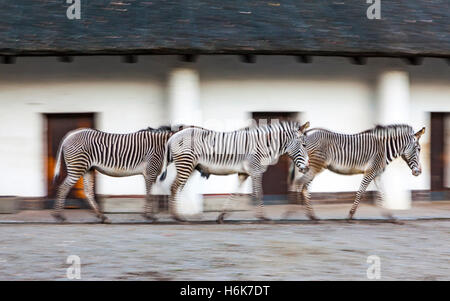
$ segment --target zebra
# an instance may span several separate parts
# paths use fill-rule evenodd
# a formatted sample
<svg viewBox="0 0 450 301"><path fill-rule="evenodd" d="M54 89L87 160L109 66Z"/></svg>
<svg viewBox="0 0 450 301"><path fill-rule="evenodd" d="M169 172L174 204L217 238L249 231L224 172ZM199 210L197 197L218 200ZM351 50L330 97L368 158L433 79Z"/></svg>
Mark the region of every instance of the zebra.
<svg viewBox="0 0 450 301"><path fill-rule="evenodd" d="M307 216L312 220L317 220L310 203L309 187L315 176L325 169L340 174L346 175L363 174L363 178L348 216L349 221L353 218L362 196L369 184L374 180L377 190L377 204L381 204L384 196L379 183L380 177L389 163L398 157L402 157L411 170L414 176L420 175L422 170L419 158L421 148L419 142L420 137L425 133L425 126L415 134L411 126L404 124L394 124L385 126L378 125L371 129L355 134L342 134L319 128L311 129L305 132L306 146L310 161L310 169L294 182L298 197L301 191L305 204ZM294 211L290 210L284 214L288 215ZM291 174L291 181L294 177L294 170ZM389 213L389 218L393 218Z"/></svg>
<svg viewBox="0 0 450 301"><path fill-rule="evenodd" d="M252 199L259 203L257 218L268 221L263 212L262 189L262 175L269 165L276 164L280 156L287 153L301 172L306 172L308 167L308 155L305 148L303 131L309 127L309 122L302 124L292 121L283 121L267 125L250 127L230 132L220 132L199 128L188 128L174 134L167 142L163 172L160 177L161 182L165 179L169 162L174 162L177 172L175 180L171 186L169 201L169 209L174 219L180 221L186 220L179 216L176 206L176 194L182 190L188 179L194 170L198 170L203 176L207 177L211 174L216 175L223 175L238 174L239 186L250 176L252 183ZM217 223L222 223L225 214L224 210L217 219Z"/></svg>
<svg viewBox="0 0 450 301"><path fill-rule="evenodd" d="M161 171L164 158L165 145L167 141L174 132L167 125L157 129L149 128L132 133L124 134L118 134L108 133L89 128L81 128L68 132L62 140L58 150L53 181L58 179L61 167L61 161L64 160L67 171L67 176L57 189L56 201L52 216L59 221L67 220L62 213L66 196L75 183L83 176L84 190L89 204L102 223L110 223L109 219L99 210L94 198L94 169L109 176L120 177L138 175L144 175L146 190L146 201L143 215L150 220L157 220L153 214L153 198L151 194L151 189Z"/></svg>

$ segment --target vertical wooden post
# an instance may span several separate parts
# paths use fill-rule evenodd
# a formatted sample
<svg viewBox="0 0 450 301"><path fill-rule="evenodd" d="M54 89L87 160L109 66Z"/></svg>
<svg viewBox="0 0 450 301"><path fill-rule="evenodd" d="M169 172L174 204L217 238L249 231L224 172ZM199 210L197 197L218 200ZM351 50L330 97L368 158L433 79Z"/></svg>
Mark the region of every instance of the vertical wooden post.
<svg viewBox="0 0 450 301"><path fill-rule="evenodd" d="M431 141L430 164L431 172L430 181L431 179L430 187L432 191L440 191L444 190L444 151L444 147L445 113L437 113L433 112L431 115Z"/></svg>

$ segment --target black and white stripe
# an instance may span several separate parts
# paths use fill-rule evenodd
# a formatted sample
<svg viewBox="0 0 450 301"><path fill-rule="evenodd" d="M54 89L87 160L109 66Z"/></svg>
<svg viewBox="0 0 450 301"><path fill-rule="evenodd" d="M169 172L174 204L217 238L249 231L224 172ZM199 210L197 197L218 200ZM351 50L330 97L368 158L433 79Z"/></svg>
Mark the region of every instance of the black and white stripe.
<svg viewBox="0 0 450 301"><path fill-rule="evenodd" d="M63 158L67 171L67 176L58 188L55 206L54 217L60 220L65 220L62 211L67 194L80 177L84 177L84 189L88 202L99 218L104 222L109 221L100 211L94 199L94 170L110 176L119 177L137 175L143 175L146 183L146 202L144 215L148 218L153 219L152 212L152 206L153 200L150 193L152 186L161 170L164 159L165 144L173 133L167 126L156 129L151 128L128 134L117 134L107 133L93 129L78 129L70 132L63 138L58 151L54 180L59 176L61 162Z"/></svg>
<svg viewBox="0 0 450 301"><path fill-rule="evenodd" d="M238 173L241 184L249 175L252 180L252 198L259 203L258 217L264 220L262 196L262 175L266 170L268 166L276 163L280 156L287 153L299 169L306 171L308 164L308 155L305 148L303 131L308 127L309 123L302 125L297 122L280 122L264 126L252 127L230 132L220 132L199 128L191 128L185 129L173 135L167 143L167 156L165 166L173 160L177 171L177 176L171 187L171 195L169 201L169 207L175 219L181 219L178 215L175 205L176 195L184 186L192 172L196 169L201 172L203 176L214 175L226 175ZM217 221L223 220L223 213ZM165 171L160 179L165 179Z"/></svg>
<svg viewBox="0 0 450 301"><path fill-rule="evenodd" d="M377 126L372 129L356 134L349 135L336 133L325 129L312 129L305 132L305 140L310 160L310 169L295 181L296 191L302 193L305 203L308 216L312 219L316 219L310 203L309 186L316 175L325 169L344 175L365 174L349 214L349 220L353 217L364 192L373 179L378 189L378 202L382 201L383 196L378 183L379 177L383 172L388 164L398 157L402 157L412 171L413 175L417 176L422 172L419 158L420 150L419 138L425 131L424 127L415 134L411 126L403 124L395 124L386 126Z"/></svg>

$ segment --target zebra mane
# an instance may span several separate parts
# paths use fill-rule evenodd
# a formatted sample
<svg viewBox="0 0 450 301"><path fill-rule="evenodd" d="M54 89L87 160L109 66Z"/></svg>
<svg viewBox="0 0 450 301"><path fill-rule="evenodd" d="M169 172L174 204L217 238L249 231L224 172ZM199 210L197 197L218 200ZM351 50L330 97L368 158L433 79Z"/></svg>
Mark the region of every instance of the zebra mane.
<svg viewBox="0 0 450 301"><path fill-rule="evenodd" d="M414 131L412 127L406 124L391 124L389 125L376 125L373 129L369 130L368 131L378 136L379 135L385 136L387 134L392 137L392 136L413 135Z"/></svg>
<svg viewBox="0 0 450 301"><path fill-rule="evenodd" d="M270 123L268 123L263 125L253 124L249 126L244 127L237 130L237 131L244 130L249 130L254 129L267 127L276 126L277 124L283 126L284 124L287 128L291 129L296 130L302 126L302 123L298 121L292 120L283 120L276 122L268 124Z"/></svg>
<svg viewBox="0 0 450 301"><path fill-rule="evenodd" d="M398 136L406 134L414 134L413 128L409 125L405 124L391 124L389 125L377 125L373 128L354 134L350 134L346 133L345 135L372 134L376 136L384 136L387 134L392 137L393 136ZM312 132L317 130L332 133L337 133L330 130L323 128L313 128L305 131L305 136Z"/></svg>
<svg viewBox="0 0 450 301"><path fill-rule="evenodd" d="M175 125L171 128L178 129L175 131L179 131L189 128L206 129L204 128L199 126L191 125L179 124L181 125Z"/></svg>
<svg viewBox="0 0 450 301"><path fill-rule="evenodd" d="M161 126L160 127L156 129L151 127L149 127L145 129L141 129L139 132L145 131L162 132L166 132L166 131L170 132L175 133L182 130L189 128L193 128L204 129L204 128L197 126L192 125L178 124L180 125L175 125L171 126L167 125Z"/></svg>
<svg viewBox="0 0 450 301"><path fill-rule="evenodd" d="M161 126L156 129L151 127L147 127L149 128L139 130L138 132L149 131L157 131L161 132L168 131L172 131L171 127L169 126Z"/></svg>

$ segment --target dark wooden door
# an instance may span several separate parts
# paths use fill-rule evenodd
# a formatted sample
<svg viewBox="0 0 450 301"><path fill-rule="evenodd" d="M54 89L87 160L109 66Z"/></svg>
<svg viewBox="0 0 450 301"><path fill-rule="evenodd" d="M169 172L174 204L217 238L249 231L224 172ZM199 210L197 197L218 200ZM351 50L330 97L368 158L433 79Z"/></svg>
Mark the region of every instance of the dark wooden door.
<svg viewBox="0 0 450 301"><path fill-rule="evenodd" d="M292 160L286 155L282 155L276 165L269 166L263 177L263 187L264 199L269 200L284 200L287 198L288 190L288 184L289 168ZM294 112L252 112L252 118L260 125L265 123L268 124L284 120L294 120L298 118L298 113Z"/></svg>
<svg viewBox="0 0 450 301"><path fill-rule="evenodd" d="M430 131L431 143L430 161L431 165L431 175L430 179L431 181L430 186L432 191L442 191L449 190L448 184L450 179L447 180L450 161L450 155L448 151L449 137L450 133L449 124L450 113L434 112L431 115L431 127Z"/></svg>
<svg viewBox="0 0 450 301"><path fill-rule="evenodd" d="M79 128L94 128L94 113L71 113L69 114L45 114L46 122L46 134L47 156L46 160L47 180L47 194L49 198L54 198L56 195L57 184L61 183L67 174L65 165L63 161L61 163L61 169L59 178L54 185L53 181L54 169L56 162L58 149L63 138L70 131ZM83 186L82 179L80 179L71 190L67 198L70 199L82 199L86 197L83 191Z"/></svg>

